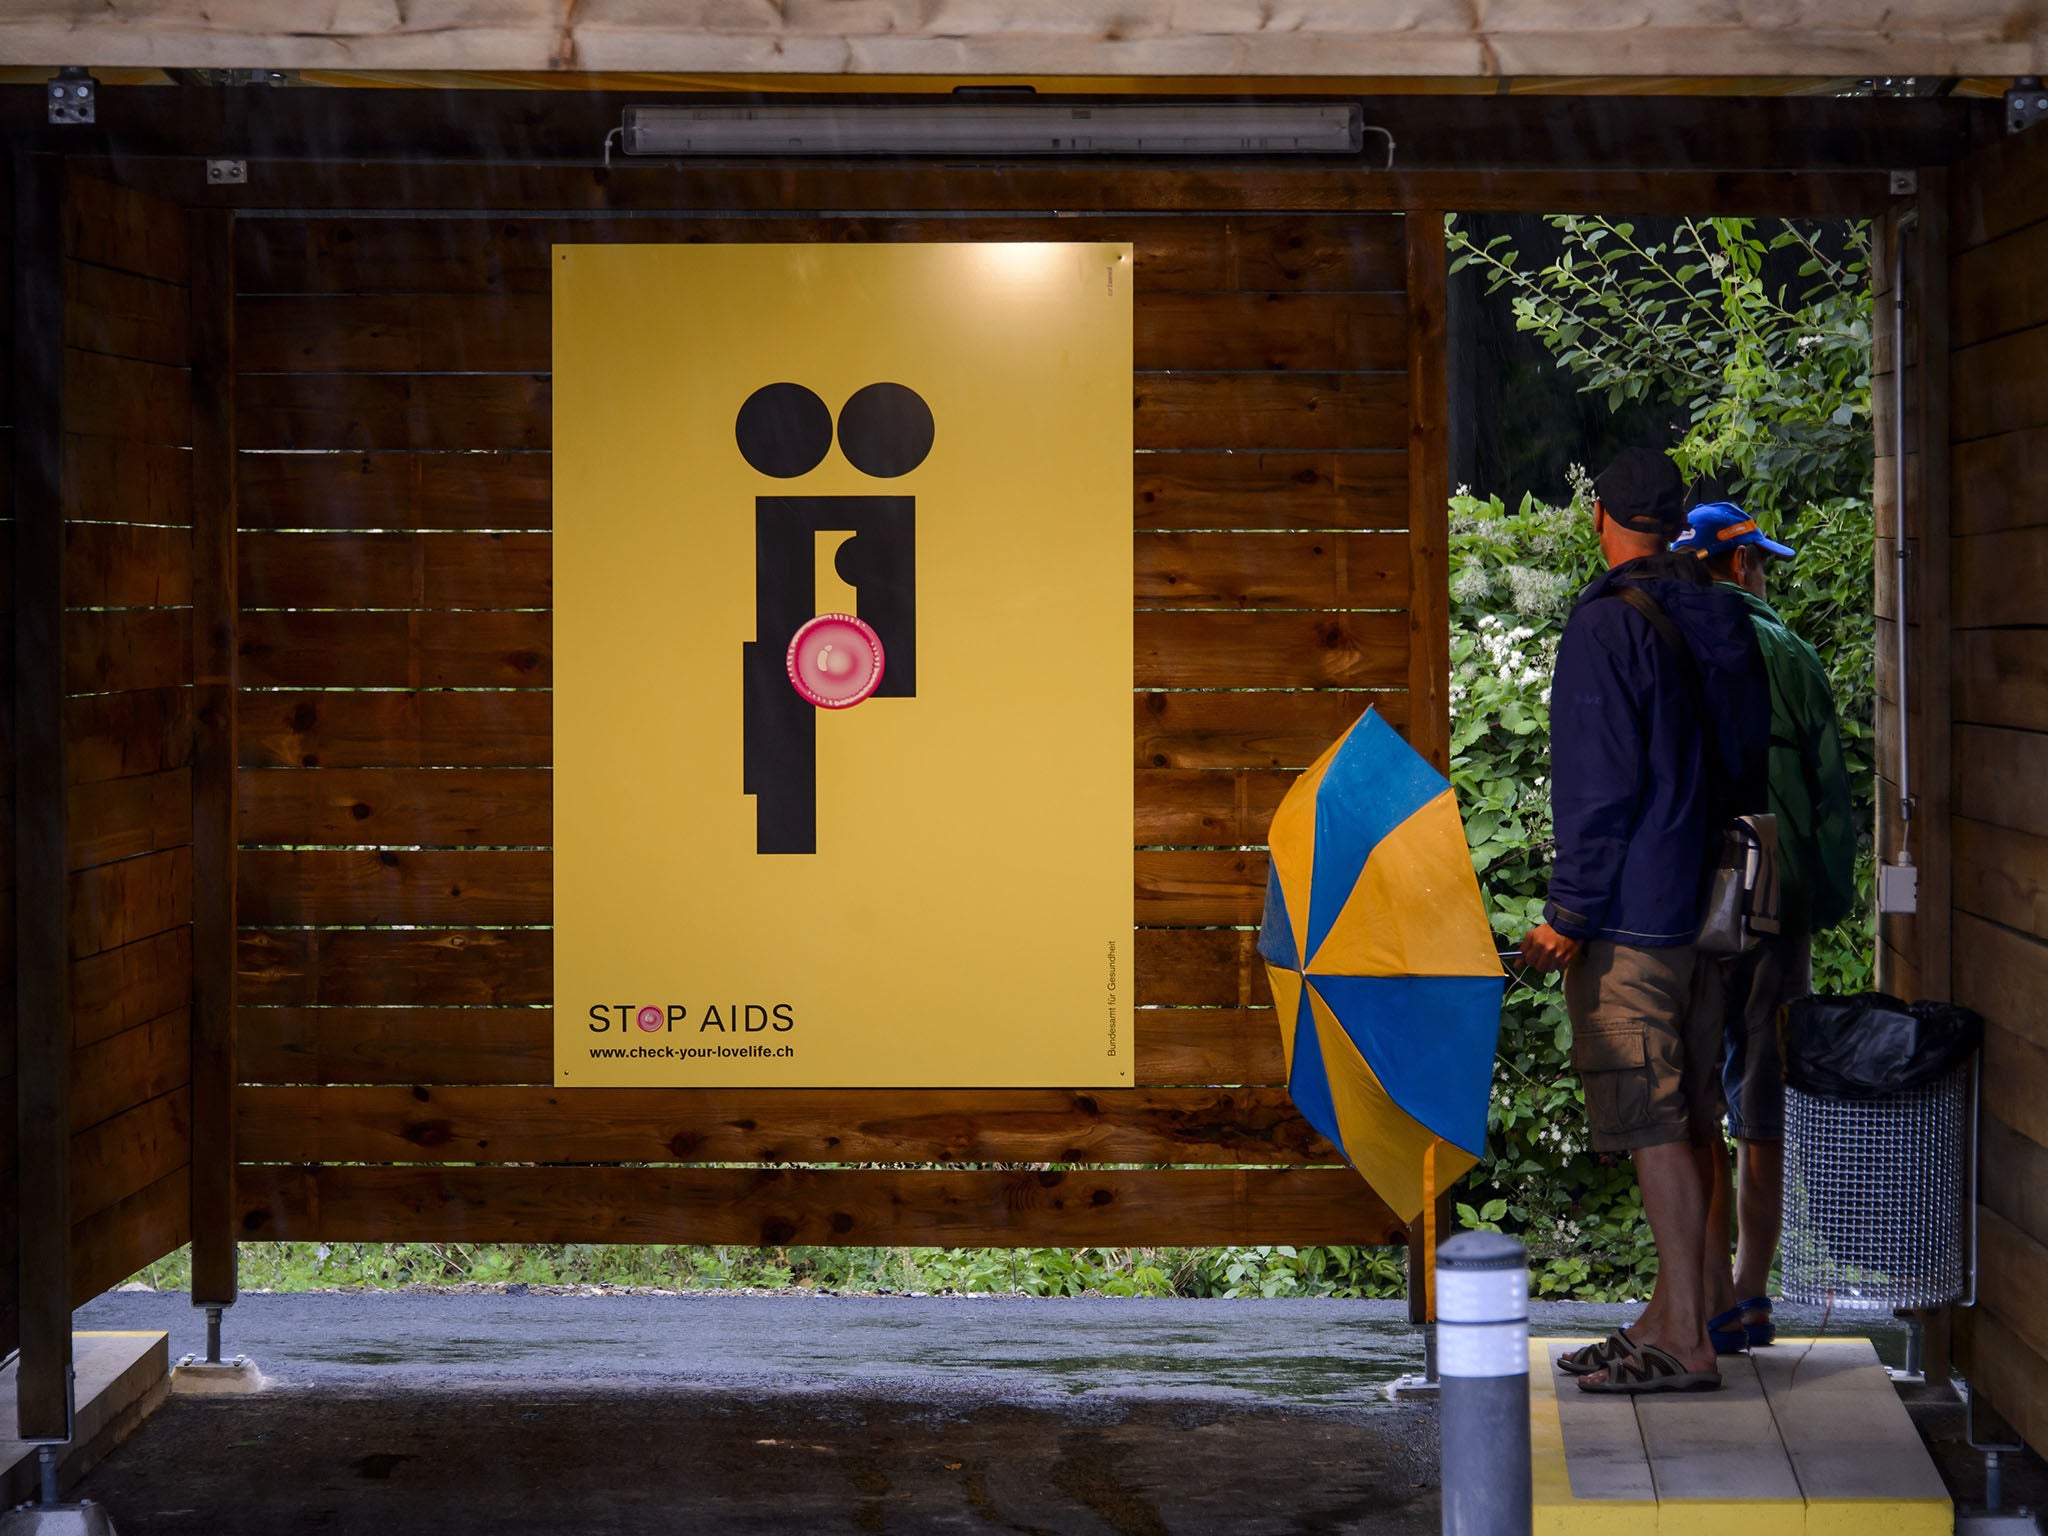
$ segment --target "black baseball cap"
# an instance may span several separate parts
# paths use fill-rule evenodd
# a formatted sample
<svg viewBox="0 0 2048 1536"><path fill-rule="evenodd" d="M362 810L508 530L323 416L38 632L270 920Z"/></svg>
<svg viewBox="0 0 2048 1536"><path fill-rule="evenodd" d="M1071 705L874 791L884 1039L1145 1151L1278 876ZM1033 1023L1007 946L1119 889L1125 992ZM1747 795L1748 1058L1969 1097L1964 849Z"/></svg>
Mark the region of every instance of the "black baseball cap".
<svg viewBox="0 0 2048 1536"><path fill-rule="evenodd" d="M1609 517L1633 531L1672 537L1686 526L1686 489L1679 471L1664 451L1646 447L1634 447L1623 450L1594 480L1596 494Z"/></svg>

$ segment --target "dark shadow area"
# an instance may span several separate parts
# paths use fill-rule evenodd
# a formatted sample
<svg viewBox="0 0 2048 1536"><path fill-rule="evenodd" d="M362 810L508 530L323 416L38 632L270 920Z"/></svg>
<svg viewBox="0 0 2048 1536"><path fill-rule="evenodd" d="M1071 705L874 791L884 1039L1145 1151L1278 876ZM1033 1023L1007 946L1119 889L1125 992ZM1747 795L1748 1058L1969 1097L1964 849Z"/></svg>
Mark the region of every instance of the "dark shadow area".
<svg viewBox="0 0 2048 1536"><path fill-rule="evenodd" d="M514 1536L518 1533L997 1531L1155 1536L1174 1531L1432 1533L1438 1526L1434 1413L1386 1408L1358 1418L1193 1405L1090 1404L1057 1410L819 1395L726 1394L713 1391L331 1391L286 1388L248 1399L175 1399L91 1477L89 1492L112 1511L123 1535L300 1532Z"/></svg>

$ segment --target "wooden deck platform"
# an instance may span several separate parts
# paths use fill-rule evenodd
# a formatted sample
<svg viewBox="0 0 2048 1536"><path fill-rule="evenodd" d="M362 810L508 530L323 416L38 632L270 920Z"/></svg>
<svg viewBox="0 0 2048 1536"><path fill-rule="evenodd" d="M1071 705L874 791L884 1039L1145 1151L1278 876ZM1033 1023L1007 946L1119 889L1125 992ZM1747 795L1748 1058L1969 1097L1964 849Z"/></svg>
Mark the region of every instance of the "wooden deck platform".
<svg viewBox="0 0 2048 1536"><path fill-rule="evenodd" d="M1790 1340L1721 1362L1725 1384L1720 1392L1633 1398L1584 1394L1554 1366L1558 1356L1589 1340L1531 1340L1531 1420L1536 1536L1624 1536L1655 1531L1663 1536L1943 1536L1954 1530L1954 1508L1938 1472L1869 1342L1863 1339Z"/></svg>
<svg viewBox="0 0 2048 1536"><path fill-rule="evenodd" d="M168 1392L168 1335L159 1330L74 1332L75 1434L60 1463L60 1483L67 1491L159 1405ZM40 1489L37 1448L14 1439L17 1360L10 1360L0 1371L0 1509L34 1498Z"/></svg>

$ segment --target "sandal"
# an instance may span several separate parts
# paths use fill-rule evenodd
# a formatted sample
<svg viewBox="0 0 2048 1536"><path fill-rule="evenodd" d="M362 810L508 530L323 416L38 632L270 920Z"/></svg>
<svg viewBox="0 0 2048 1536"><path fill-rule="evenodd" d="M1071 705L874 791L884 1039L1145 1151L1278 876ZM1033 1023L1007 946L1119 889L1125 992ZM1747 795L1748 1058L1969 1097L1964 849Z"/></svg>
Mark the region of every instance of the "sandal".
<svg viewBox="0 0 2048 1536"><path fill-rule="evenodd" d="M1623 1330L1618 1329L1606 1338L1558 1357L1557 1366L1564 1374L1575 1377L1586 1375L1606 1369L1613 1361L1633 1354L1636 1347Z"/></svg>
<svg viewBox="0 0 2048 1536"><path fill-rule="evenodd" d="M1744 1302L1708 1320L1707 1333L1717 1356L1728 1356L1742 1353L1748 1349L1753 1341L1742 1321L1743 1314L1752 1305Z"/></svg>
<svg viewBox="0 0 2048 1536"><path fill-rule="evenodd" d="M1749 1347L1771 1346L1776 1338L1775 1323L1771 1320L1772 1302L1768 1296L1759 1296L1738 1303L1733 1310L1737 1315L1761 1311L1765 1320L1759 1323L1744 1323L1743 1328Z"/></svg>
<svg viewBox="0 0 2048 1536"><path fill-rule="evenodd" d="M1723 1383L1717 1371L1691 1371L1673 1355L1655 1346L1637 1345L1630 1354L1614 1361L1606 1367L1607 1380L1601 1384L1582 1379L1578 1383L1579 1390L1595 1394L1638 1395L1719 1390Z"/></svg>

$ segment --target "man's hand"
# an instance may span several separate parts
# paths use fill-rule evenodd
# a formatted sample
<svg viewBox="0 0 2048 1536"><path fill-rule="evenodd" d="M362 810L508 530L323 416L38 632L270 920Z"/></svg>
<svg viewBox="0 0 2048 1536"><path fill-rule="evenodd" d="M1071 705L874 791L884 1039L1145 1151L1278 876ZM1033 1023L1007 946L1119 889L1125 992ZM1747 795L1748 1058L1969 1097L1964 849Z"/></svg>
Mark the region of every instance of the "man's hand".
<svg viewBox="0 0 2048 1536"><path fill-rule="evenodd" d="M1556 932L1547 922L1535 927L1521 942L1522 963L1540 972L1562 971L1580 954L1581 942Z"/></svg>

